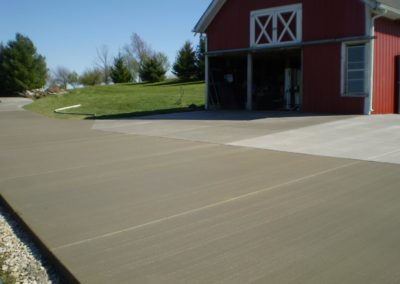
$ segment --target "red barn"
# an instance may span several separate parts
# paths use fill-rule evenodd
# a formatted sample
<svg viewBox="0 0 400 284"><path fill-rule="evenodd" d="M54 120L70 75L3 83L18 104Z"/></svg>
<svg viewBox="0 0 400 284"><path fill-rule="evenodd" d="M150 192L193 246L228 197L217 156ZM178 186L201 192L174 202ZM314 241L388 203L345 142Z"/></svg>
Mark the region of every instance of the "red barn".
<svg viewBox="0 0 400 284"><path fill-rule="evenodd" d="M309 112L348 114L377 114L400 113L400 0L226 0L213 0L193 31L206 35L207 50L206 61L206 82L207 86L206 109L290 110L298 110Z"/></svg>

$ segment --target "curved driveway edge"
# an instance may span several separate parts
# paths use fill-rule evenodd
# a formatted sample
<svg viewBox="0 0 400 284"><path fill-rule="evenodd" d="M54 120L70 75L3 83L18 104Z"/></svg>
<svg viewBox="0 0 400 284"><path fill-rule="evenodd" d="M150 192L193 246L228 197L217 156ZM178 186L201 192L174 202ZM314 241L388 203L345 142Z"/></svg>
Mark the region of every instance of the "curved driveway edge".
<svg viewBox="0 0 400 284"><path fill-rule="evenodd" d="M32 103L32 101L31 99L15 97L0 97L0 112L19 111L23 110L23 107L28 104Z"/></svg>

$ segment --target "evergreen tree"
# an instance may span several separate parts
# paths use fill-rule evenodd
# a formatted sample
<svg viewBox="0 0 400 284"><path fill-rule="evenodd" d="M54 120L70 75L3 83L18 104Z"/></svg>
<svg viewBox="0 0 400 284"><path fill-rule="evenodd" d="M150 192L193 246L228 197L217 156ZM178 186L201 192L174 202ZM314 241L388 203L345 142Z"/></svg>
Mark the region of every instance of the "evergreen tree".
<svg viewBox="0 0 400 284"><path fill-rule="evenodd" d="M197 46L196 53L196 75L197 79L202 80L206 79L205 78L205 63L206 45L205 47L206 42L204 37L202 36L201 36L199 41L199 45Z"/></svg>
<svg viewBox="0 0 400 284"><path fill-rule="evenodd" d="M16 34L16 39L13 41L9 41L7 45L0 48L0 86L5 95L13 95L28 90L40 88L45 85L47 77L47 69L45 59L44 57L38 54L34 45L30 39L20 34Z"/></svg>
<svg viewBox="0 0 400 284"><path fill-rule="evenodd" d="M165 64L162 59L160 61L160 56L154 55L152 56L144 59L142 63L140 64L139 73L141 80L146 82L157 82L165 80L165 75L167 71L164 67L163 65Z"/></svg>
<svg viewBox="0 0 400 284"><path fill-rule="evenodd" d="M1 67L3 63L2 64L3 60L3 53L4 47L2 43L0 41L0 96L5 95L5 92L3 95L2 92L4 92L5 87L4 85L4 81L3 83L4 79L2 77L2 72L3 72Z"/></svg>
<svg viewBox="0 0 400 284"><path fill-rule="evenodd" d="M124 59L120 54L119 56L114 59L114 65L115 66L111 67L111 71L110 75L114 83L124 83L131 82L132 78L131 74L129 70L125 64Z"/></svg>
<svg viewBox="0 0 400 284"><path fill-rule="evenodd" d="M172 73L174 74L180 79L186 80L191 79L196 75L196 54L194 50L193 49L192 44L188 41L186 41L183 47L179 50L175 63L174 62Z"/></svg>

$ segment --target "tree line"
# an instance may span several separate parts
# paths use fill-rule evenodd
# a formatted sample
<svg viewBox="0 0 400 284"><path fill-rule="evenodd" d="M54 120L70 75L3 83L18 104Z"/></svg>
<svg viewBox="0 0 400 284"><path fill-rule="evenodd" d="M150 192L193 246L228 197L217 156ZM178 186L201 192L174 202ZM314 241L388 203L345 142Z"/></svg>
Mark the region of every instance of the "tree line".
<svg viewBox="0 0 400 284"><path fill-rule="evenodd" d="M45 57L38 53L32 41L26 36L16 33L15 40L11 40L5 45L0 42L0 91L6 94L16 94L28 90L42 88L47 82L51 85L56 85L64 89L70 86L74 88L80 85L90 86L101 84L137 82L158 82L166 79L166 74L170 68L170 64L166 55L155 50L136 33L131 36L130 43L124 46L117 56L111 56L108 47L104 45L96 50L96 59L93 66L80 74L65 67L60 66L51 71L47 69ZM181 80L204 79L205 57L205 40L201 36L198 44L195 48L190 41L186 41L177 54L172 69L172 73Z"/></svg>

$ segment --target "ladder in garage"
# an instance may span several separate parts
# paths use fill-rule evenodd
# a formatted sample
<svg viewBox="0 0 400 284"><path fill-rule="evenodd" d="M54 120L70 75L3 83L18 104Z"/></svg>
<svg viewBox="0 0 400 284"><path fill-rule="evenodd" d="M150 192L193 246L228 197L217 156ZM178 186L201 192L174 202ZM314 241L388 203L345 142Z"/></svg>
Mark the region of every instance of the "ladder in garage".
<svg viewBox="0 0 400 284"><path fill-rule="evenodd" d="M215 82L214 74L215 70L210 70L210 81L213 91L213 95L209 95L209 99L211 104L209 104L217 109L221 108L220 107L220 99L218 91L217 85Z"/></svg>

